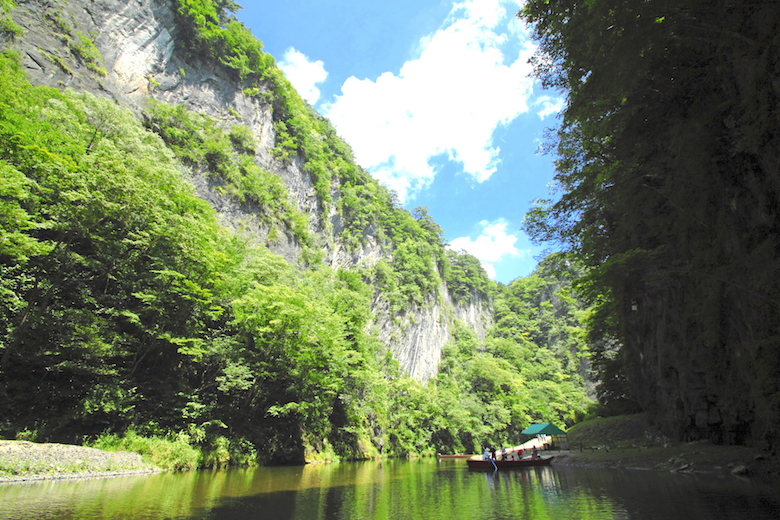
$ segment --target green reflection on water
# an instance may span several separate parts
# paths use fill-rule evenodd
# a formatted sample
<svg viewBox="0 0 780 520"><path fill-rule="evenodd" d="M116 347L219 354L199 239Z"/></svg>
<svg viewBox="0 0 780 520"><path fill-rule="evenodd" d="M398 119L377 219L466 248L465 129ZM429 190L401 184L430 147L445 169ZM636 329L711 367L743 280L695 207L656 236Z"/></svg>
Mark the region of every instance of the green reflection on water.
<svg viewBox="0 0 780 520"><path fill-rule="evenodd" d="M418 461L380 461L299 467L263 468L67 481L0 485L0 519L161 519L241 519L248 518L301 519L510 519L736 518L775 518L780 503L772 492L730 479L709 481L677 475L564 468L530 468L525 470L488 473L468 471L464 461L423 459Z"/></svg>
<svg viewBox="0 0 780 520"><path fill-rule="evenodd" d="M613 503L606 499L595 497L584 491L565 492L562 488L559 476L549 468L492 473L471 472L466 469L464 461L447 461L438 464L429 460L415 461L387 461L355 465L342 465L306 468L301 479L301 486L287 514L286 518L329 519L335 518L364 519L424 518L429 519L514 518L557 519L563 516L570 518L614 518L611 510ZM262 497L254 497L246 500L246 504L253 503L261 510ZM251 518L240 514L236 518Z"/></svg>

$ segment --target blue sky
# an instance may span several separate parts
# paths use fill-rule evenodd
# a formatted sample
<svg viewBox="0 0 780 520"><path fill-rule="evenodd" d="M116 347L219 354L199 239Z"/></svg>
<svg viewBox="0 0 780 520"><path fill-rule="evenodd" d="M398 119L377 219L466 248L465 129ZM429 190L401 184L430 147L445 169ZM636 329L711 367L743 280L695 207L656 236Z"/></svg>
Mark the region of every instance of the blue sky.
<svg viewBox="0 0 780 520"><path fill-rule="evenodd" d="M535 48L523 23L514 16L521 6L517 0L397 0L389 3L372 0L260 0L239 2L244 8L236 14L262 43L302 96L333 123L339 135L352 146L358 163L384 184L398 192L408 210L422 205L443 229L451 248L465 250L479 258L491 277L503 283L531 273L544 248L532 245L520 228L524 216L534 199L547 197L553 170L552 157L536 153L547 128L556 126L563 101L557 92L545 91L530 76L528 60Z"/></svg>

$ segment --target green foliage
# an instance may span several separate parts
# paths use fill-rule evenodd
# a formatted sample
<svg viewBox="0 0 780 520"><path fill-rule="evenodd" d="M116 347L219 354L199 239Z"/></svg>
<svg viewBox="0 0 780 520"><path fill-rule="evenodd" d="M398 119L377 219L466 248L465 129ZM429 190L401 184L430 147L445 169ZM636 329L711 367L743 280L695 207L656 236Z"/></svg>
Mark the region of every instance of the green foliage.
<svg viewBox="0 0 780 520"><path fill-rule="evenodd" d="M422 303L425 296L435 291L441 278L449 268L441 237L441 231L425 211L412 218L397 206L394 196L355 165L351 150L339 139L330 123L307 105L268 57L267 61L243 59L262 47L258 41L254 47L248 44L252 36L233 22L227 22L221 6L209 2L179 2L180 23L196 45L192 46L240 72L239 77L252 85L243 90L246 95L257 96L261 80L270 83L274 115L275 145L272 151L276 157L286 161L299 154L305 159L305 169L311 175L316 193L326 208L331 201L331 185L335 175L342 184L339 208L344 218L345 228L341 236L349 247L356 248L365 241L367 231L374 230L380 239L389 238L394 254L392 279L385 279L394 312L398 312L408 302ZM190 135L180 140L175 136L165 137L166 129L162 135L173 148L193 142ZM239 131L230 133L235 147L250 150ZM195 162L201 161L202 154L189 150L181 155ZM212 157L225 157L226 146L211 147Z"/></svg>
<svg viewBox="0 0 780 520"><path fill-rule="evenodd" d="M147 74L146 78L147 80L147 90L150 92L154 92L158 89L160 85L159 81L156 80L152 74Z"/></svg>
<svg viewBox="0 0 780 520"><path fill-rule="evenodd" d="M241 152L254 155L256 148L256 143L250 129L248 127L240 125L233 125L230 130L229 137L234 147Z"/></svg>
<svg viewBox="0 0 780 520"><path fill-rule="evenodd" d="M342 382L340 378L343 346L343 322L327 305L307 296L305 287L298 288L274 285L259 285L234 302L235 322L253 336L252 350L246 349L240 361L248 365L262 391L257 393L264 395L263 408L269 421L278 420L300 424L305 430L319 436L327 432L327 420L332 403ZM285 359L285 364L270 363L279 358Z"/></svg>
<svg viewBox="0 0 780 520"><path fill-rule="evenodd" d="M339 451L356 457L375 453L369 415L377 416L371 403L384 394L378 368L376 341L365 334L370 292L357 274L322 269L300 276L290 265L263 249L251 249L217 225L214 211L194 194L171 152L156 135L143 129L129 112L91 96L28 86L17 64L2 58L0 170L4 178L0 201L2 292L0 369L7 385L1 401L8 425L41 423L39 430L46 439L68 440L106 430L121 432L133 426L152 441L128 434L121 440L140 452L160 452L174 467L302 460L302 434L320 441L330 436L340 441ZM164 107L149 118L179 155L206 162L230 175L229 140L206 122L179 109ZM273 184L259 185L267 176L244 161L240 170L262 197L273 191ZM168 436L170 445L154 439ZM187 139L203 146L186 146Z"/></svg>
<svg viewBox="0 0 780 520"><path fill-rule="evenodd" d="M311 176L315 191L325 209L321 215L328 215L327 207L332 201L331 190L334 179L339 179L341 186L338 204L344 226L341 238L352 250L364 244L368 232L376 233L378 239L389 239L393 254L392 277L384 279L384 288L395 314L410 302L421 304L426 296L435 292L442 278L447 276L449 265L443 245L441 230L423 207L412 217L398 206L395 196L356 165L350 147L338 138L332 125L303 100L275 64L271 57L262 53L262 44L244 27L228 14L237 7L231 2L213 2L205 0L178 0L178 21L190 52L198 52L222 63L248 85L243 91L246 96L256 97L261 90L268 95L273 108L275 143L272 153L281 160L288 161L299 155L305 160L304 168ZM175 149L193 145L192 132L180 127L181 116L176 114L173 128L162 130L161 136ZM224 163L227 148L224 144L211 146L212 156L221 160L209 170L217 169L240 192L249 193L234 174L232 178L218 165ZM237 149L249 152L255 148L238 130L231 130L231 140ZM190 149L179 155L197 163L204 155ZM330 229L330 220L322 222L326 229ZM152 128L157 128L162 125L152 122ZM253 171L246 177L258 177Z"/></svg>
<svg viewBox="0 0 780 520"><path fill-rule="evenodd" d="M561 255L553 254L544 259L529 277L517 279L508 286L502 287L495 301L496 328L494 335L521 343L529 342L551 351L563 365L564 370L572 374L578 373L582 365L582 359L587 353L583 324L589 312L582 309L572 286L573 281L580 275L580 270L572 265Z"/></svg>
<svg viewBox="0 0 780 520"><path fill-rule="evenodd" d="M262 52L262 43L251 35L250 31L241 23L225 13L238 8L237 4L204 0L176 0L177 7L178 22L183 31L184 38L195 44L187 49L197 49L216 59L233 72L241 81L259 78L266 68L274 66L274 59Z"/></svg>
<svg viewBox="0 0 780 520"><path fill-rule="evenodd" d="M478 259L464 251L456 252L448 249L446 253L449 261L449 268L446 272L445 278L449 292L455 301L466 303L472 301L477 297L485 299L492 297L496 291L496 284L490 280Z"/></svg>
<svg viewBox="0 0 780 520"><path fill-rule="evenodd" d="M582 373L587 353L584 342L584 329L579 320L583 313L578 302L572 295L571 282L577 270L562 266L558 258L551 257L541 263L539 269L531 276L500 287L495 297L496 323L486 340L479 340L473 330L456 321L453 333L454 340L443 349L437 380L426 387L403 378L392 379L390 388L393 405L390 417L393 427L389 434L388 451L396 455L427 453L457 453L481 451L482 446L519 443L525 440L519 433L532 422L549 422L571 424L583 416L591 400L586 396Z"/></svg>
<svg viewBox="0 0 780 520"><path fill-rule="evenodd" d="M144 131L130 114L105 101L85 95L61 94L50 89L30 89L16 68L3 59L2 160L27 177L33 197L15 198L30 217L4 220L4 235L28 234L28 240L15 240L2 257L4 272L13 277L4 281L4 318L2 368L5 373L51 374L52 379L39 391L50 396L48 407L68 406L63 424L85 422L84 429L131 418L145 390L125 378L141 369L144 359L186 359L221 312L221 307L209 298L214 268L227 260L218 241L224 240L211 209L197 198L180 174L172 156L155 136ZM12 382L10 396L24 397L31 379ZM48 416L39 405L21 406L18 412ZM60 394L59 378L70 381L70 391ZM14 268L12 262L27 256L24 268Z"/></svg>
<svg viewBox="0 0 780 520"><path fill-rule="evenodd" d="M88 69L102 76L108 75L105 69L101 64L102 57L92 41L89 37L84 35L79 31L76 35L75 41L69 40L69 47L71 51L82 60Z"/></svg>
<svg viewBox="0 0 780 520"><path fill-rule="evenodd" d="M48 52L44 50L41 50L41 54L47 59L58 66L65 74L73 75L73 73L69 66L65 62L62 58L57 55Z"/></svg>
<svg viewBox="0 0 780 520"><path fill-rule="evenodd" d="M11 38L14 39L22 35L24 31L21 27L16 24L9 16L4 14L0 16L0 32L10 35Z"/></svg>
<svg viewBox="0 0 780 520"><path fill-rule="evenodd" d="M189 112L181 105L174 107L162 103L151 101L145 113L146 126L159 135L180 159L194 166L205 166L210 174L224 181L223 190L241 202L252 202L258 205L263 214L265 223L272 227L272 232L278 226L285 226L303 245L312 245L307 218L299 212L291 201L286 188L280 179L256 165L253 160L256 144L249 128L241 125L233 125L227 135L214 121L202 114Z"/></svg>
<svg viewBox="0 0 780 520"><path fill-rule="evenodd" d="M190 51L218 61L247 85L245 93L272 104L277 138L275 152L281 160L302 157L323 205L330 204L332 185L337 179L343 242L356 250L372 236L393 258L361 271L332 270L321 265L310 247L308 271L300 271L263 247L254 247L218 225L214 210L195 195L180 163L209 174L211 182L239 201L256 205L273 232L289 231L305 246L313 246L306 217L297 211L280 179L255 164L256 141L248 128L235 124L226 129L206 116L152 101L145 110L143 124L111 102L88 95L29 86L18 63L5 56L0 59L0 320L0 371L5 387L0 399L5 431L33 429L42 440L72 441L99 435L99 446L138 451L171 468L350 458L471 450L485 442L513 438L529 418L564 418L582 405L573 366L577 360L568 314L558 308L575 302L565 294L532 312L516 301L531 299L532 289L509 288L500 318L514 325L514 314L535 321L481 340L462 326L455 329L455 342L444 351L439 380L424 386L403 375L393 357L368 328L377 287L390 302L393 315L430 303L444 280L458 301L501 296L474 258L445 250L442 231L423 207L405 212L396 196L355 165L350 148L337 137L332 126L301 99L248 31L228 13L238 7L232 2L178 1L178 17ZM50 20L84 62L100 63L88 40L53 13ZM540 332L550 315L556 324ZM543 345L540 338L561 338Z"/></svg>
<svg viewBox="0 0 780 520"><path fill-rule="evenodd" d="M372 277L390 303L392 315L398 313L410 304L423 305L425 298L436 294L442 279L442 271L446 275L449 265L440 227L427 215L427 208L417 208L412 214L398 207L393 193L375 183L363 179L364 172L356 170L353 182L344 186L340 202L345 220L342 238L349 246L356 247L365 242L366 234L372 231L377 238L386 240L393 253L392 263L380 262L374 266Z"/></svg>
<svg viewBox="0 0 780 520"><path fill-rule="evenodd" d="M534 343L528 339L534 337L548 339L551 335L542 336L542 328L549 324L541 315L536 322L526 309L537 305L537 312L545 310L547 301L542 292L518 293L519 285L527 283L524 279L518 279L499 293L496 300L496 324L485 342L479 342L473 332L460 325L455 329L455 342L444 350L440 368L438 392L452 404L441 406L443 410L459 409L459 413L449 412L457 422L449 428L449 437L459 439L450 445L450 449L480 450L481 446L521 442L520 432L532 422L573 423L577 414L583 410L589 401L585 395L582 377L578 372L580 363L571 363L570 358L580 359L583 355L574 344L574 353L568 351L569 345ZM570 303L558 312L576 312L577 306ZM545 283L554 282L545 276Z"/></svg>
<svg viewBox="0 0 780 520"><path fill-rule="evenodd" d="M23 34L23 30L10 18L10 12L16 7L16 3L12 0L2 0L0 3L0 32L1 32L9 36L12 40Z"/></svg>
<svg viewBox="0 0 780 520"><path fill-rule="evenodd" d="M263 92L268 94L273 105L274 128L276 135L275 145L272 151L280 159L286 161L301 153L305 159L305 169L311 175L315 190L323 205L327 207L331 202L331 184L334 176L346 175L356 168L350 150L337 136L329 121L318 114L304 101L276 66L273 57L262 52L262 43L251 35L249 30L228 14L238 7L234 2L214 2L207 0L177 0L177 19L187 51L211 58L235 74L238 80L248 85L243 90L244 95L255 97L260 93L260 87L269 84L271 89L262 88Z"/></svg>
<svg viewBox="0 0 780 520"><path fill-rule="evenodd" d="M656 414L658 421L671 436L741 443L754 438L776 449L780 442L780 420L774 411L780 400L778 361L780 342L775 326L780 309L777 305L780 237L778 207L780 183L776 165L779 86L766 80L778 74L780 7L775 2L720 5L713 2L616 2L611 0L546 2L529 1L520 15L533 26L540 47L535 69L545 85L565 89L569 101L551 150L557 151L556 198L541 202L527 217L526 230L538 240L556 241L577 257L587 271L579 290L594 307L589 322L596 366L602 375L601 400L610 407L638 406Z"/></svg>
<svg viewBox="0 0 780 520"><path fill-rule="evenodd" d="M189 445L187 435L181 435L176 437L140 436L133 430L128 430L122 437L115 434L103 434L94 441L91 446L97 449L112 452L126 451L138 453L143 457L144 461L152 464L161 469L176 471L191 470L197 468L200 455L198 450Z"/></svg>
<svg viewBox="0 0 780 520"><path fill-rule="evenodd" d="M130 115L104 100L27 86L17 66L4 59L2 169L9 181L2 191L3 256L3 304L2 371L10 385L2 403L11 423L26 423L39 416L53 419L40 428L47 438L65 439L107 429L122 431L133 424L148 436L165 436L171 431L187 431L188 443L202 452L199 465L303 460L302 437L338 440L337 451L353 458L375 454L373 425L386 395L377 363L378 342L365 334L370 293L358 274L321 269L302 277L284 261L262 249L250 249L216 226L213 210L195 197L171 154L154 134L144 131ZM148 120L179 155L231 176L231 142L206 121L172 107L154 107ZM261 184L270 177L244 158L238 167L258 197L273 196L274 184Z"/></svg>
<svg viewBox="0 0 780 520"><path fill-rule="evenodd" d="M0 190L0 256L6 256L20 264L26 263L30 257L47 253L52 248L32 237L28 232L35 227L35 221L25 208L30 207L35 208L35 199L33 193L35 183L13 167L5 162L0 162L0 178L4 179Z"/></svg>
<svg viewBox="0 0 780 520"><path fill-rule="evenodd" d="M35 442L37 438L37 430L31 430L25 429L16 433L15 440L22 441Z"/></svg>
<svg viewBox="0 0 780 520"><path fill-rule="evenodd" d="M61 9L54 11L47 11L44 15L44 19L53 26L55 30L64 36L72 36L73 30L67 19L63 17L63 13Z"/></svg>

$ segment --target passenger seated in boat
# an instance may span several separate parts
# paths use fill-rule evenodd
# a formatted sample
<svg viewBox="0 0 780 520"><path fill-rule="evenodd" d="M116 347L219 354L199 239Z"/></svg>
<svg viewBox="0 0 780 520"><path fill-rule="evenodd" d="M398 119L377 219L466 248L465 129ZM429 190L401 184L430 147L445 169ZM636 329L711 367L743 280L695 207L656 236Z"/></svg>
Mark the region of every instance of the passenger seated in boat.
<svg viewBox="0 0 780 520"><path fill-rule="evenodd" d="M536 448L534 448L532 454L532 460L536 460L540 457L538 457L538 452Z"/></svg>
<svg viewBox="0 0 780 520"><path fill-rule="evenodd" d="M484 452L482 458L484 461L489 461L490 459L490 452L488 447L486 447Z"/></svg>

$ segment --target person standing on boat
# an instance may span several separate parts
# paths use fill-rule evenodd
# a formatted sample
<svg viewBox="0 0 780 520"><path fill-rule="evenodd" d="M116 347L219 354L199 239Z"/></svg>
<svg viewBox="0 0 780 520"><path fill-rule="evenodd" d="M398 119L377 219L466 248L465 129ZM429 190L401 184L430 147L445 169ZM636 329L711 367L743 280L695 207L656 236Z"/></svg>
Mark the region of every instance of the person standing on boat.
<svg viewBox="0 0 780 520"><path fill-rule="evenodd" d="M491 446L490 450L492 458L492 460L496 460L496 450L495 448Z"/></svg>
<svg viewBox="0 0 780 520"><path fill-rule="evenodd" d="M506 460L506 451L505 446L502 445L500 450L501 452L501 460Z"/></svg>

